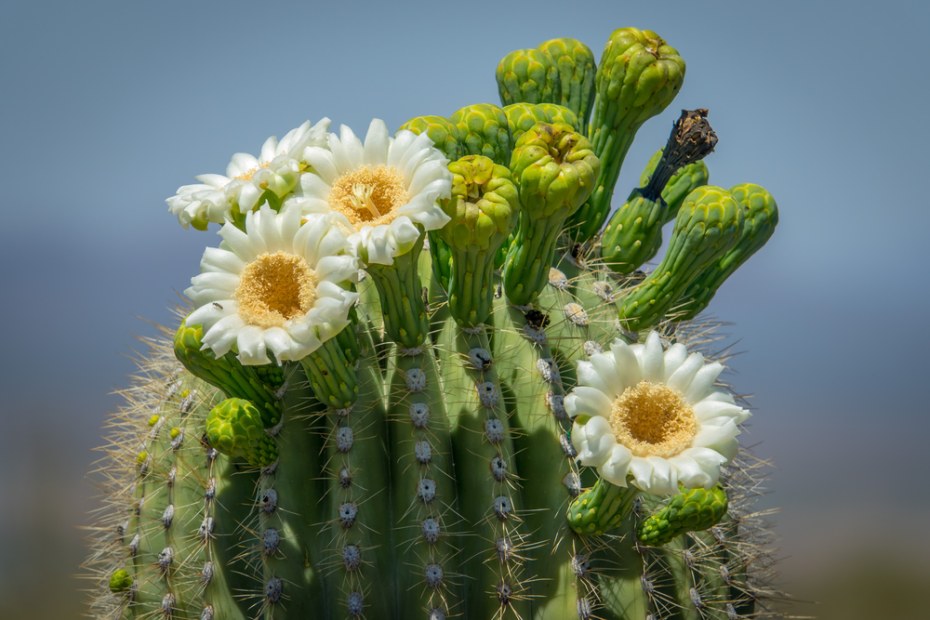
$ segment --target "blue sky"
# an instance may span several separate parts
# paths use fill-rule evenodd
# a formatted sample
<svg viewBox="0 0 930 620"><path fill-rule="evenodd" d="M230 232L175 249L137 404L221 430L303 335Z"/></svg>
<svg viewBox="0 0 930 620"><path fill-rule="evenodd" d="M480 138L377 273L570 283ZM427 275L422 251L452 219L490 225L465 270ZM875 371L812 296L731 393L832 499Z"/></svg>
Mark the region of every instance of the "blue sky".
<svg viewBox="0 0 930 620"><path fill-rule="evenodd" d="M786 554L813 554L811 543L846 535L826 528L837 519L925 520L930 511L923 443L930 433L926 388L930 281L925 270L930 216L927 201L928 92L926 35L930 10L916 2L851 3L718 1L705 3L554 2L380 3L109 1L63 2L8 0L0 27L0 177L4 200L0 231L0 320L4 326L0 384L3 389L0 484L25 499L23 511L0 517L8 533L36 527L35 512L58 533L42 543L72 559L77 539L70 525L83 521L90 487L85 477L107 412L119 403L110 392L126 384L138 338L155 334L152 323L172 323L172 309L216 234L181 230L163 200L198 173L223 171L233 151L257 152L264 138L325 115L362 133L375 115L393 127L419 114L449 114L462 105L497 99L493 70L501 55L560 35L584 40L598 55L613 28L629 25L657 30L689 63L684 88L669 110L642 128L617 187L625 195L681 108L707 107L721 143L707 161L714 184L761 183L776 196L782 220L774 239L723 287L711 308L738 342L731 381L739 392L752 393L756 411L747 439L776 464L767 505L781 505ZM0 558L0 575L13 568Z"/></svg>

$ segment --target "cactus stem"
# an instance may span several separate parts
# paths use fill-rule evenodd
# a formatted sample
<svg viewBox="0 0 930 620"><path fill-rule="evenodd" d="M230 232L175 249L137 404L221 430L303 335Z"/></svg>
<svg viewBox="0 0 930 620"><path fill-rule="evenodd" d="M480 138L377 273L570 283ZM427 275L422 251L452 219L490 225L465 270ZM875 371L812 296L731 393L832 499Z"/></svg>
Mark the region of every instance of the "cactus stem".
<svg viewBox="0 0 930 620"><path fill-rule="evenodd" d="M422 283L417 271L418 263L424 241L422 233L415 245L407 252L394 258L394 264L389 266L385 265L371 264L367 266L367 272L371 277L378 291L383 315L386 336L400 346L407 348L415 348L421 345L429 333L429 323L423 296Z"/></svg>

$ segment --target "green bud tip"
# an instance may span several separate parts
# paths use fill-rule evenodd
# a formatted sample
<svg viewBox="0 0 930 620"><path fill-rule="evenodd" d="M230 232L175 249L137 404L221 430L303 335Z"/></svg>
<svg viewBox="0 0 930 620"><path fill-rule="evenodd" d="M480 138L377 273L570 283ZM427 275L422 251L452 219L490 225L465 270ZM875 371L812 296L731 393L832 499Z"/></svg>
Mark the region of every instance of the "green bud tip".
<svg viewBox="0 0 930 620"><path fill-rule="evenodd" d="M150 427L154 427L158 422L160 420L160 416L158 414L154 414L148 419L148 424Z"/></svg>
<svg viewBox="0 0 930 620"><path fill-rule="evenodd" d="M440 232L441 238L452 247L462 249L469 247L485 250L496 250L507 238L514 226L519 212L519 198L508 169L483 156L470 155L451 163L449 169L453 176L451 197L441 203L442 208L452 219Z"/></svg>
<svg viewBox="0 0 930 620"><path fill-rule="evenodd" d="M245 458L252 466L268 466L277 459L277 448L272 438L265 432L261 414L257 407L247 400L238 398L231 398L223 401L214 407L209 414L206 421L206 433L209 443L220 452L229 456Z"/></svg>
<svg viewBox="0 0 930 620"><path fill-rule="evenodd" d="M119 568L112 573L109 580L109 590L115 594L127 592L132 587L133 579L131 575L124 568Z"/></svg>
<svg viewBox="0 0 930 620"><path fill-rule="evenodd" d="M592 192L600 169L600 163L586 138L573 130L571 126L561 123L538 123L521 136L514 150L510 166L519 189L523 206L535 217L549 217L560 211L567 217L579 208Z"/></svg>

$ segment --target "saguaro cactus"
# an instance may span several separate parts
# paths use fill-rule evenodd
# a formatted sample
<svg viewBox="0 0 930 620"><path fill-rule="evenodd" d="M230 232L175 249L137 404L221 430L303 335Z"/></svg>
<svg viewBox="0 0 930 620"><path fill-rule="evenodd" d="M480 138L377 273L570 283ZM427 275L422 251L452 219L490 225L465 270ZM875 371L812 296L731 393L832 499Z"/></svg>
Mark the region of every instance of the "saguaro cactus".
<svg viewBox="0 0 930 620"><path fill-rule="evenodd" d="M612 35L598 69L587 46L568 38L506 55L497 72L503 108L487 103L463 107L449 116L418 116L393 135L376 119L362 141L348 127L331 135L327 119L266 142L259 158L237 153L224 175L205 175L167 201L184 227L220 226L221 244L205 251L180 328L156 341L114 422L101 472L109 486L88 565L99 585L91 613L106 618L292 619L595 618L748 618L766 615L766 549L755 541L761 526L750 510L760 465L738 447L738 434L749 413L719 380L725 361L696 351L709 342L707 323L691 324L726 278L769 238L777 222L776 202L757 184L709 187L704 157L716 142L703 110L684 113L631 196L600 237L621 163L638 126L667 107L684 78L684 61L654 33L625 27ZM638 271L659 249L662 225L675 221L667 252L652 273Z"/></svg>

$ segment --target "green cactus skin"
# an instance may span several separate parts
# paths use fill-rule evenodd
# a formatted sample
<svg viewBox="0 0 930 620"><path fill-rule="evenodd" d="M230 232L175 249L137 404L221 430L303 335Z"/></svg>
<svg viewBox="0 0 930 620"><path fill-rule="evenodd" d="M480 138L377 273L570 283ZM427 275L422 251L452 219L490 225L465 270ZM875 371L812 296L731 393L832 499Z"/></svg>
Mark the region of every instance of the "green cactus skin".
<svg viewBox="0 0 930 620"><path fill-rule="evenodd" d="M443 327L438 340L438 349L445 352L449 362L441 366L444 392L457 396L447 400L447 411L452 435L460 512L471 537L461 537L462 573L469 578L465 585L467 602L465 617L487 618L498 617L527 617L530 608L523 556L527 533L523 522L523 499L514 459L513 437L500 384L490 354L491 348L484 328L463 329L451 317Z"/></svg>
<svg viewBox="0 0 930 620"><path fill-rule="evenodd" d="M612 34L604 50L597 70L596 95L593 115L588 131L595 154L605 163L601 168L596 187L589 201L569 219L570 234L576 242L587 240L598 233L608 215L614 190L623 161L639 127L647 120L663 111L681 88L685 72L685 64L678 52L652 31L621 27Z"/></svg>
<svg viewBox="0 0 930 620"><path fill-rule="evenodd" d="M729 192L721 188L710 186L703 186L693 191L685 200L677 217L667 253L661 262L649 276L623 299L619 309L619 318L626 328L635 331L646 329L656 324L673 306L687 288L702 271L725 255L738 241L743 224L743 211Z"/></svg>
<svg viewBox="0 0 930 620"><path fill-rule="evenodd" d="M765 244L774 232L778 222L778 214L777 205L770 193L759 185L748 183L735 186L729 190L741 207L744 215L744 224L738 242L719 261L702 272L687 289L681 298L682 310L675 316L680 320L688 320L693 318L707 307L720 286L747 260Z"/></svg>
<svg viewBox="0 0 930 620"><path fill-rule="evenodd" d="M668 543L682 533L705 530L717 524L725 516L728 506L726 492L719 485L709 489L698 488L688 490L675 496L660 510L646 518L639 526L637 534L640 541L647 545L658 546Z"/></svg>
<svg viewBox="0 0 930 620"><path fill-rule="evenodd" d="M764 524L752 504L764 465L742 451L723 471L719 487L662 499L602 484L592 469L578 469L562 398L576 383L576 362L619 338L636 343L648 327L690 347L708 342L708 324L690 322L726 278L768 239L777 221L775 202L760 186L708 187L704 164L690 164L660 184L654 171L641 184L667 204L658 226L678 210L668 251L652 274L622 274L609 269L598 240L583 236L566 217L610 189L635 127L663 108L680 83L685 65L650 32L622 29L614 33L601 63L590 144L576 132L587 116L593 61L573 39L557 39L507 61L514 101L503 110L487 104L465 107L450 118L419 116L404 127L428 134L452 160L453 196L442 205L453 221L430 235L430 252L415 248L388 267L368 265L348 327L302 361L256 367L241 365L232 351L218 359L203 348L201 326L186 325L154 346L113 425L100 471L108 493L88 565L100 587L91 611L96 618L235 620L465 618L687 620L764 617L770 553L756 542Z"/></svg>

